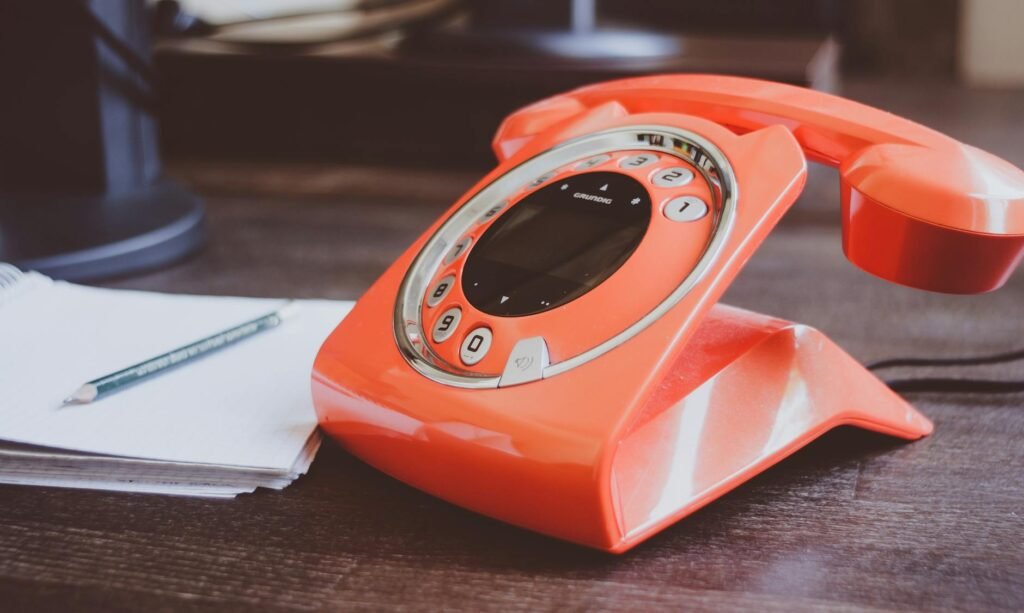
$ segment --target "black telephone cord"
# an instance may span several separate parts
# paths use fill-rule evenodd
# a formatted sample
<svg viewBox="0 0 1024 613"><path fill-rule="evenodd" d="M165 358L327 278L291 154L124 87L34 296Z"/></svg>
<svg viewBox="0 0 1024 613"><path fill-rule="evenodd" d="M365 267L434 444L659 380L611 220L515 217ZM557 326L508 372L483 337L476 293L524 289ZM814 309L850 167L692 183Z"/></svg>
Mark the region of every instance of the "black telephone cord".
<svg viewBox="0 0 1024 613"><path fill-rule="evenodd" d="M941 377L916 378L885 380L886 384L895 391L903 393L937 392L942 393L1010 394L1024 392L1024 380L999 380ZM1024 359L1024 350L1016 350L1007 352L982 356L945 358L897 358L882 360L867 364L866 369L874 371L902 367L940 367L971 366L1013 362Z"/></svg>

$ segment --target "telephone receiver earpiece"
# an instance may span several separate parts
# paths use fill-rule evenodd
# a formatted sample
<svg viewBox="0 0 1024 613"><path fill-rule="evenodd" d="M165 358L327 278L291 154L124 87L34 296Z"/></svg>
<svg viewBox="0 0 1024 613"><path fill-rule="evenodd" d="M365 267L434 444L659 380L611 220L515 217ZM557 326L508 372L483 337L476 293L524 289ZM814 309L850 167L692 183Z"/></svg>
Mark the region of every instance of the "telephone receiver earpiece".
<svg viewBox="0 0 1024 613"><path fill-rule="evenodd" d="M892 282L926 290L962 294L988 292L1003 285L1024 256L1024 172L1004 160L901 117L839 97L794 86L737 77L678 75L634 78L586 87L530 105L507 118L494 138L494 147L500 159L510 158L540 132L575 119L594 108L613 103L629 113L668 112L700 116L740 134L779 124L789 128L810 160L839 167L844 251L849 260L864 270Z"/></svg>

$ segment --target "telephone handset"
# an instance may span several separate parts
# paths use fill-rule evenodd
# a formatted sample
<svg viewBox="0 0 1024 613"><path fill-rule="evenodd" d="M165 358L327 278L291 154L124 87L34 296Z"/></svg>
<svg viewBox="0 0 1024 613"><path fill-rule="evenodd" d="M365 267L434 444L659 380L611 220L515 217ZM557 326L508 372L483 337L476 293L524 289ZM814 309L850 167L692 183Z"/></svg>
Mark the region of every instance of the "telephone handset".
<svg viewBox="0 0 1024 613"><path fill-rule="evenodd" d="M507 117L493 141L500 163L415 242L370 289L323 345L314 365L312 392L322 428L358 457L407 483L463 506L530 529L607 551L624 551L779 461L832 427L848 424L912 440L930 433L931 423L815 329L714 303L800 192L806 176L806 157L840 166L845 253L863 269L898 283L937 291L971 293L999 288L1024 256L1024 172L997 158L909 121L844 99L791 86L734 77L681 75L631 79L590 86L536 103Z"/></svg>

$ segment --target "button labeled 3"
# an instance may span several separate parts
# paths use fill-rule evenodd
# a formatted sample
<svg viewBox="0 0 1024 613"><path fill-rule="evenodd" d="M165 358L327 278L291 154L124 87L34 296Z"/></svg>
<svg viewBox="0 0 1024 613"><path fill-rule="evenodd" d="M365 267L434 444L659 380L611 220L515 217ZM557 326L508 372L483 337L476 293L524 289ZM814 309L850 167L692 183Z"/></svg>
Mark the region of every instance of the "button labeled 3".
<svg viewBox="0 0 1024 613"><path fill-rule="evenodd" d="M657 161L659 156L652 154L638 154L636 155L632 155L622 158L619 162L619 167L624 169L639 168L647 166Z"/></svg>
<svg viewBox="0 0 1024 613"><path fill-rule="evenodd" d="M478 327L469 333L464 340L460 348L460 358L465 365L470 366L474 365L481 361L487 354L491 346L493 340L493 336L491 330L485 327Z"/></svg>

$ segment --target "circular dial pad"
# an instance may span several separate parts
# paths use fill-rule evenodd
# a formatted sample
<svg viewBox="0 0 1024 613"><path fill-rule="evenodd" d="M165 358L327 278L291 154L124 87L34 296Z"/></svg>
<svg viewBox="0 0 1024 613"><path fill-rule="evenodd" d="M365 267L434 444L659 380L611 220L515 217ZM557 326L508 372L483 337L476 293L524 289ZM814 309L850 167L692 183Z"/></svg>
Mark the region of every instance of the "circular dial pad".
<svg viewBox="0 0 1024 613"><path fill-rule="evenodd" d="M497 376L517 365L531 368L536 354L553 363L577 355L621 332L664 300L687 277L703 254L715 229L712 204L718 200L717 188L687 159L662 152L643 150L625 150L585 156L528 178L518 190L480 212L449 245L426 288L420 310L430 352L457 370Z"/></svg>

